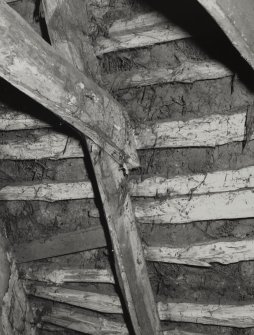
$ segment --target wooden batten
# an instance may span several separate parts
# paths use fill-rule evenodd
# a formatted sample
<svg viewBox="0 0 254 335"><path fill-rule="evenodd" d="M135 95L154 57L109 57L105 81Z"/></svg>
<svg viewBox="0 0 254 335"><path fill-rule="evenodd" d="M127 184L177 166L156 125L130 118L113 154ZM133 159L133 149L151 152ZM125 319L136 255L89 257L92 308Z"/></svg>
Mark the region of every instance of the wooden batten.
<svg viewBox="0 0 254 335"><path fill-rule="evenodd" d="M244 140L245 136L245 126L246 112L229 115L213 115L208 117L193 119L186 121L169 121L155 122L141 125L135 132L135 138L138 149L146 149L190 147L213 147L233 142L239 142ZM21 138L19 132L13 132L11 138L7 141L0 144L0 159L16 159L21 160L42 159L46 158L51 159L59 159L66 158L83 157L84 155L80 142L78 140L59 133L42 130L34 130L29 134L32 139L28 138ZM14 119L7 126L8 129L15 130ZM38 127L38 124L35 120L34 127Z"/></svg>
<svg viewBox="0 0 254 335"><path fill-rule="evenodd" d="M158 309L161 320L168 320L178 322L188 322L193 323L213 325L222 326L228 326L232 327L243 328L254 327L254 316L253 318L254 305L250 304L242 305L221 305L185 303L166 303L158 302Z"/></svg>
<svg viewBox="0 0 254 335"><path fill-rule="evenodd" d="M91 292L88 292L79 290L69 289L57 286L44 286L37 284L32 285L26 285L26 293L33 296L54 301L71 305L99 312L110 314L121 314L123 313L120 300L118 296L114 295L108 295Z"/></svg>
<svg viewBox="0 0 254 335"><path fill-rule="evenodd" d="M173 197L185 195L193 196L196 195L207 195L214 193L228 192L254 188L254 165L237 170L230 170L218 171L210 173L182 176L178 176L167 179L162 177L150 177L143 180L130 179L129 184L129 191L131 196L136 197L143 197L147 198L152 197ZM83 182L57 183L38 183L7 186L3 187L0 191L0 200L17 201L45 201L50 202L66 200L87 199L94 198L94 195L91 183L88 180Z"/></svg>
<svg viewBox="0 0 254 335"><path fill-rule="evenodd" d="M106 269L83 269L70 267L58 268L56 264L52 263L51 265L43 265L38 267L33 264L28 266L25 264L19 265L19 270L23 279L28 280L52 283L57 284L62 284L71 282L84 283L101 283L114 284L114 279L113 275L110 270Z"/></svg>
<svg viewBox="0 0 254 335"><path fill-rule="evenodd" d="M106 247L107 245L104 233L102 226L93 226L86 229L65 233L60 233L56 235L49 238L43 239L35 240L31 242L19 244L14 245L13 250L14 255L17 262L20 263L32 261L42 259L79 252L94 249Z"/></svg>
<svg viewBox="0 0 254 335"><path fill-rule="evenodd" d="M209 61L207 62L187 62L183 63L179 66L174 68L159 68L151 70L147 69L119 72L105 76L105 83L111 90L116 91L123 89L161 84L171 83L175 83L175 82L188 84L196 81L218 79L223 78L228 76L232 76L232 72L224 66L218 63Z"/></svg>
<svg viewBox="0 0 254 335"><path fill-rule="evenodd" d="M190 34L178 26L169 21L164 17L155 13L148 13L146 14L142 14L133 18L128 21L118 20L109 28L109 38L99 38L96 42L95 51L97 56L107 53L127 49L142 47L186 38L190 38Z"/></svg>
<svg viewBox="0 0 254 335"><path fill-rule="evenodd" d="M79 133L90 138L121 164L126 163L132 166L138 166L138 161L132 129L126 113L123 109L106 91L102 89L94 82L75 68L38 35L32 29L20 16L3 1L0 1L0 8L1 21L0 30L0 35L5 37L0 39L0 75L11 84L48 109L60 119L66 122Z"/></svg>

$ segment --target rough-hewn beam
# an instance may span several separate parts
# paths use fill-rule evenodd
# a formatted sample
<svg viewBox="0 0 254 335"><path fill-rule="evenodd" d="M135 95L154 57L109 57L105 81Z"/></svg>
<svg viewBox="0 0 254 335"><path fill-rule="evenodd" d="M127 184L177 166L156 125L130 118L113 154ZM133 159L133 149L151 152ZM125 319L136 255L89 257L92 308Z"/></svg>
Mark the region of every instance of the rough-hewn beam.
<svg viewBox="0 0 254 335"><path fill-rule="evenodd" d="M93 310L104 313L115 314L121 314L123 313L120 300L118 296L114 295L99 294L99 293L82 291L80 290L69 289L57 286L44 286L37 284L26 284L25 289L27 294L45 299L56 301L62 303L67 303L67 304L87 309Z"/></svg>
<svg viewBox="0 0 254 335"><path fill-rule="evenodd" d="M234 0L197 0L208 12L216 21L230 40L234 46L247 61L252 67L254 70L254 40L253 35L254 25L253 21L254 11L254 4L252 0L246 0L242 1Z"/></svg>
<svg viewBox="0 0 254 335"><path fill-rule="evenodd" d="M108 228L114 252L117 276L126 306L128 310L134 331L136 335L155 335L159 334L160 328L160 323L145 263L142 246L138 233L133 212L126 179L123 171L115 161L98 147L89 140L87 142L90 153L91 160L94 170ZM100 76L96 67L96 58L86 35L87 27L86 3L83 1L62 1L43 0L45 15L51 41L67 58L80 69L85 70L100 82ZM129 139L125 136L123 140L128 141ZM59 26L59 22L64 23ZM77 47L80 43L81 48Z"/></svg>
<svg viewBox="0 0 254 335"><path fill-rule="evenodd" d="M240 305L221 305L186 303L165 303L159 302L158 307L159 313L161 320L167 320L181 322L186 322L206 324L215 325L226 326L230 326L240 328L246 328L254 326L254 319L253 315L254 309L254 304Z"/></svg>
<svg viewBox="0 0 254 335"><path fill-rule="evenodd" d="M217 79L233 75L231 71L224 66L218 63L208 61L206 62L183 62L180 66L173 68L159 68L151 70L147 69L119 72L112 74L106 75L104 81L112 90L116 91L122 89L160 84L179 82L182 83L194 83L195 81Z"/></svg>
<svg viewBox="0 0 254 335"><path fill-rule="evenodd" d="M138 166L138 161L131 127L125 112L121 106L104 90L100 88L97 84L80 72L64 59L47 43L12 9L2 0L0 0L0 13L1 17L0 28L0 75L14 86L41 104L82 134L87 136L109 153L116 160L122 164L127 163L133 166Z"/></svg>
<svg viewBox="0 0 254 335"><path fill-rule="evenodd" d="M199 221L213 220L230 219L236 219L254 217L254 196L253 189L245 190L227 192L184 196L172 198L169 197L162 200L137 200L134 204L134 210L136 218L140 223L167 224L181 224ZM90 217L99 217L98 210L95 209L90 211Z"/></svg>
<svg viewBox="0 0 254 335"><path fill-rule="evenodd" d="M253 314L254 308L254 304L232 305L204 304L190 303L158 302L157 306L159 314L161 320L165 321L167 320L179 322L187 322L201 324L205 324L236 327L241 328L254 327L254 319ZM44 287L35 283L30 289L26 288L28 293L35 296L59 302L68 303L68 304L106 313L112 313L121 314L122 312L119 300L117 296L107 295L90 292L86 292L78 290L67 289L59 287Z"/></svg>
<svg viewBox="0 0 254 335"><path fill-rule="evenodd" d="M142 180L138 179L129 179L129 191L131 196L136 197L149 197L168 196L173 197L183 195L195 195L217 193L233 191L251 188L254 188L254 165L237 170L228 170L220 171L204 174L198 174L183 176L178 176L167 179L162 177L150 177ZM60 183L39 183L4 186L0 190L0 200L17 201L45 201L52 202L56 201L95 198L90 180L81 182Z"/></svg>
<svg viewBox="0 0 254 335"><path fill-rule="evenodd" d="M22 279L37 281L59 284L68 283L68 282L105 283L114 284L114 279L113 275L110 270L106 269L83 269L71 267L58 268L55 263L44 265L33 264L28 265L26 264L20 264L19 269Z"/></svg>
<svg viewBox="0 0 254 335"><path fill-rule="evenodd" d="M198 244L191 244L185 247L176 248L168 246L150 246L145 248L145 255L147 260L159 262L182 264L205 267L209 267L211 263L216 262L222 264L228 264L237 263L237 262L254 260L254 239L246 240L231 240L219 241L215 241Z"/></svg>
<svg viewBox="0 0 254 335"><path fill-rule="evenodd" d="M18 263L27 262L45 258L63 255L72 253L76 253L82 251L105 247L107 245L105 237L103 230L101 226L94 226L94 227L67 233L61 233L54 236L50 238L37 240L27 243L17 244L13 246L13 251L15 258Z"/></svg>
<svg viewBox="0 0 254 335"><path fill-rule="evenodd" d="M109 38L101 38L97 40L96 49L96 53L97 55L125 49L129 49L157 44L190 37L189 33L185 31L181 28L168 21L165 17L156 13L150 13L146 14L142 14L128 21L120 20L116 21L109 30Z"/></svg>
<svg viewBox="0 0 254 335"><path fill-rule="evenodd" d="M169 121L153 122L141 125L135 132L135 137L138 149L161 148L188 147L213 147L233 142L243 141L245 137L245 128L246 112L229 115L213 115L208 117L193 119L186 121ZM34 130L27 138L22 137L22 133L14 132L9 136L8 140L3 140L0 146L0 159L41 159L45 158L52 159L57 159L79 157L83 157L84 155L80 142L72 137L46 130ZM5 126L12 131L15 128L13 120ZM32 129L40 126L36 120L33 125L30 124Z"/></svg>

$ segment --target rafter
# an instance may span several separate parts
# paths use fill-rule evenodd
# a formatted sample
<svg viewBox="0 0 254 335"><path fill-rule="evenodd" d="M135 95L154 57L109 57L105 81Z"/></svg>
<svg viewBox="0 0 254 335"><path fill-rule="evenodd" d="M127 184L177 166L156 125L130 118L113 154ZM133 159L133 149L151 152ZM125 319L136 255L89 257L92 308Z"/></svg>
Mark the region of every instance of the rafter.
<svg viewBox="0 0 254 335"><path fill-rule="evenodd" d="M121 106L104 90L100 88L97 84L79 71L63 58L47 43L38 35L32 29L21 17L2 0L0 0L0 14L1 18L0 27L0 75L11 84L41 104L67 123L81 134L89 137L121 164L127 163L131 166L137 166L138 162L132 130L125 112Z"/></svg>

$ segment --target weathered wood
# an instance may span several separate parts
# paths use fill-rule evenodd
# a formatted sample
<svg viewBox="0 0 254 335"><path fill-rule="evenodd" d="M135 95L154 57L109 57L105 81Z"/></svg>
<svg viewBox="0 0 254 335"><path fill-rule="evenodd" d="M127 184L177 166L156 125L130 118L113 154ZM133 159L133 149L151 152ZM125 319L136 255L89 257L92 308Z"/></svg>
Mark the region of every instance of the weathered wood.
<svg viewBox="0 0 254 335"><path fill-rule="evenodd" d="M114 252L117 276L130 317L136 335L141 335L159 334L160 324L158 315L144 259L142 245L138 233L133 212L125 176L123 171L116 162L98 147L88 140L87 142L90 153L91 162L93 166L110 235ZM47 24L52 43L58 48L77 66L87 60L83 67L85 69L89 69L92 75L100 82L100 77L94 65L96 62L96 57L91 51L91 46L88 39L84 40L87 30L86 22L87 20L85 4L83 1L66 1L63 3L58 1L44 0L45 14ZM73 38L78 39L83 47L80 52L72 42ZM78 33L82 30L83 34L81 39L79 40ZM68 45L67 49L62 47L63 42ZM59 21L65 23L60 27L58 23ZM74 33L70 39L69 30ZM124 141L128 141L125 135Z"/></svg>
<svg viewBox="0 0 254 335"><path fill-rule="evenodd" d="M114 283L114 279L113 275L110 270L106 269L83 269L70 267L58 268L53 262L52 264L42 265L39 266L35 264L26 265L28 264L22 264L19 266L19 270L23 279L37 281L60 284L71 282L81 282L90 283L88 282L97 283L107 283L112 284Z"/></svg>
<svg viewBox="0 0 254 335"><path fill-rule="evenodd" d="M254 5L252 0L246 0L242 2L235 0L216 0L212 1L208 0L197 0L208 12L215 20L230 40L234 46L247 61L252 67L254 70L254 42L253 35L254 25L253 21L254 9Z"/></svg>
<svg viewBox="0 0 254 335"><path fill-rule="evenodd" d="M232 170L218 171L210 173L182 176L178 176L167 179L162 177L150 177L143 180L139 179L129 179L129 192L132 197L149 197L168 196L173 197L183 195L195 195L217 193L233 191L251 188L254 188L254 165L237 170ZM77 182L63 183L59 182L53 183L28 183L28 184L5 186L0 189L0 200L17 201L39 201L37 200L50 202L66 200L85 199L94 198L93 190L90 181Z"/></svg>
<svg viewBox="0 0 254 335"><path fill-rule="evenodd" d="M145 256L147 260L152 261L170 263L182 264L206 267L210 267L210 263L216 262L222 264L230 264L238 262L254 260L254 239L248 240L235 240L215 241L198 244L191 244L186 247L175 248L168 246L150 246L145 248Z"/></svg>
<svg viewBox="0 0 254 335"><path fill-rule="evenodd" d="M253 315L254 309L254 305L250 304L246 305L209 305L189 303L165 303L159 302L158 307L159 313L161 320L167 320L179 322L186 322L206 324L215 325L226 326L230 326L240 328L246 328L254 326L254 319Z"/></svg>
<svg viewBox="0 0 254 335"><path fill-rule="evenodd" d="M97 84L80 72L64 59L47 43L12 9L2 0L0 4L1 21L0 26L0 66L0 75L14 86L47 108L82 134L87 136L109 153L115 159L122 164L127 163L133 166L137 166L138 162L132 130L126 113L120 105L104 90L100 88Z"/></svg>
<svg viewBox="0 0 254 335"><path fill-rule="evenodd" d="M137 221L141 223L166 224L183 224L198 221L215 220L248 218L254 216L254 204L253 206L254 196L253 189L231 192L215 193L181 197L169 198L162 200L136 200L134 203L134 210ZM89 212L91 217L99 217L98 210L94 209Z"/></svg>
<svg viewBox="0 0 254 335"><path fill-rule="evenodd" d="M215 115L203 118L192 119L187 121L169 121L155 122L141 125L135 132L135 136L138 149L161 148L188 147L213 147L227 143L244 141L245 135L245 128L246 112L229 115ZM45 130L35 130L30 133L28 138L24 138L19 132L14 132L8 140L3 140L0 146L0 159L18 159L22 160L31 159L41 159L45 158L52 159L57 159L79 157L83 157L84 155L80 142L76 139L65 135ZM13 121L8 125L9 129L14 130ZM39 124L35 122L35 128Z"/></svg>
<svg viewBox="0 0 254 335"><path fill-rule="evenodd" d="M45 299L56 301L62 303L67 303L67 304L87 309L93 310L104 313L113 314L121 314L123 313L119 297L115 295L111 295L101 294L93 292L89 292L78 290L64 288L57 286L44 286L37 284L32 285L25 285L25 289L27 294Z"/></svg>
<svg viewBox="0 0 254 335"><path fill-rule="evenodd" d="M49 238L37 240L30 242L21 244L17 244L13 246L13 251L15 258L18 263L27 262L50 257L63 255L92 249L105 247L107 245L105 237L103 230L101 226L94 226L94 227L67 233L61 233Z"/></svg>
<svg viewBox="0 0 254 335"><path fill-rule="evenodd" d="M168 68L146 69L130 71L119 72L105 76L105 84L112 88L110 90L116 91L122 89L160 84L179 82L182 83L193 83L196 81L216 79L223 78L228 76L232 76L232 72L224 66L218 63L209 61L207 62L183 62L180 66L173 68Z"/></svg>
<svg viewBox="0 0 254 335"><path fill-rule="evenodd" d="M103 38L97 39L95 51L97 55L100 55L111 52L125 49L129 49L147 46L176 40L180 39L189 38L190 34L178 26L169 21L164 17L155 13L150 13L146 14L142 14L128 21L119 20L115 22L109 30L109 38Z"/></svg>
<svg viewBox="0 0 254 335"><path fill-rule="evenodd" d="M51 312L46 315L42 316L42 321L57 325L65 328L74 330L82 333L94 335L108 335L110 334L129 335L129 333L125 325L125 324L109 320L104 317L87 315L86 314L75 311L74 312L69 309L65 307L54 307Z"/></svg>

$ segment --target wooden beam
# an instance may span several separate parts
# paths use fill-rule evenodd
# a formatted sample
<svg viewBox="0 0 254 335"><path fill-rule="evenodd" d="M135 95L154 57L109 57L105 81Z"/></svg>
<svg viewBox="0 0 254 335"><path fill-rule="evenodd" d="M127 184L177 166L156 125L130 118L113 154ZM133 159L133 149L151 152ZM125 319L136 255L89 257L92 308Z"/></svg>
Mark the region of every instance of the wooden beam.
<svg viewBox="0 0 254 335"><path fill-rule="evenodd" d="M216 262L222 264L230 264L238 262L254 260L254 243L253 239L236 240L234 239L225 239L223 240L217 240L201 243L188 244L187 246L173 247L164 243L153 244L147 241L148 245L143 246L146 260L150 261L181 264L208 267L211 263ZM98 226L93 228L76 232L64 233L58 234L47 240L37 240L19 245L14 246L15 255L18 263L29 262L47 258L79 252L92 249L96 249L106 247L107 245L103 232L102 227ZM39 271L37 264L32 265L22 264L20 268L26 279L42 281L51 281L56 283L60 280L67 281L80 281L104 282L102 281L112 282L112 277L107 273L88 270L66 269L51 269L48 264L45 268L40 265Z"/></svg>
<svg viewBox="0 0 254 335"><path fill-rule="evenodd" d="M106 269L82 269L73 267L69 267L59 268L55 263L44 265L33 264L28 265L26 264L22 264L19 266L19 270L22 279L44 282L57 284L61 284L70 282L95 283L103 283L114 284L114 279L113 275L110 270Z"/></svg>
<svg viewBox="0 0 254 335"><path fill-rule="evenodd" d="M117 20L108 31L109 38L103 38L97 39L95 51L97 55L99 55L120 50L142 47L176 40L190 37L189 33L185 31L180 27L175 25L163 16L156 13L140 14L129 21L121 20Z"/></svg>
<svg viewBox="0 0 254 335"><path fill-rule="evenodd" d="M134 178L129 180L129 191L131 196L136 197L157 197L168 196L173 197L183 195L196 195L216 193L235 191L245 189L250 189L254 188L254 165L236 170L227 170L214 172L205 174L198 174L183 176L178 176L167 179L162 177L150 177L143 180ZM19 185L15 185L5 186L0 189L0 200L17 201L45 201L50 202L66 200L85 199L94 198L91 181L84 181L78 182L63 183L59 182L47 183L26 183Z"/></svg>
<svg viewBox="0 0 254 335"><path fill-rule="evenodd" d="M193 323L214 325L221 326L229 326L233 327L242 328L254 327L254 319L253 315L254 309L254 304L238 305L222 305L186 303L167 303L159 302L158 307L159 313L161 320L167 320L179 322L189 322Z"/></svg>
<svg viewBox="0 0 254 335"><path fill-rule="evenodd" d="M215 241L197 244L191 244L185 247L180 247L176 248L164 245L156 246L150 246L145 248L145 258L150 261L170 263L181 264L205 267L209 267L211 263L230 264L245 261L249 261L254 260L254 239L242 240L235 240L231 240Z"/></svg>
<svg viewBox="0 0 254 335"><path fill-rule="evenodd" d="M79 252L93 249L106 247L107 245L105 237L103 230L101 226L93 226L83 230L74 231L76 232L62 233L58 234L50 238L35 240L31 242L19 244L14 245L13 250L17 263L27 262L36 260Z"/></svg>
<svg viewBox="0 0 254 335"><path fill-rule="evenodd" d="M254 70L254 43L253 34L254 26L253 21L254 9L254 5L252 0L245 0L244 2L240 2L236 0L216 0L212 1L208 0L197 0L208 12L215 20L230 40L233 45L251 66Z"/></svg>
<svg viewBox="0 0 254 335"><path fill-rule="evenodd" d="M0 33L0 74L4 79L51 111L62 120L66 122L78 132L90 138L121 164L127 163L131 166L138 166L138 161L131 127L125 111L106 91L102 89L94 82L71 65L64 59L47 43L12 9L2 0L0 0L0 14L1 18Z"/></svg>
<svg viewBox="0 0 254 335"><path fill-rule="evenodd" d="M99 294L99 293L82 291L80 290L69 289L57 286L45 286L37 284L29 285L25 284L25 289L27 294L37 297L71 305L83 308L109 314L121 314L123 313L120 300L118 296L114 295Z"/></svg>
<svg viewBox="0 0 254 335"><path fill-rule="evenodd" d="M89 140L87 142L90 153L91 160L94 170L103 207L114 252L117 277L132 324L134 331L136 335L142 335L159 334L160 330L160 323L145 263L142 246L135 223L135 219L129 194L126 179L123 171L116 162L98 147ZM91 45L86 35L87 29L87 15L84 1L66 1L62 3L58 1L43 0L46 21L52 43L70 60L79 68L82 63L84 69L100 82L100 77L96 65L96 56L91 49ZM130 141L125 135L123 141ZM60 28L58 22L64 22ZM83 47L77 48L78 43Z"/></svg>
<svg viewBox="0 0 254 335"><path fill-rule="evenodd" d="M170 197L162 200L136 200L134 203L134 210L137 221L141 223L152 224L181 224L199 221L233 219L247 218L254 217L254 196L253 189L239 191L218 193L204 194L193 196L176 197L171 199ZM90 211L89 215L92 217L99 217L98 209L95 209Z"/></svg>
<svg viewBox="0 0 254 335"><path fill-rule="evenodd" d="M173 83L177 82L186 84L189 83L193 83L196 81L207 80L211 80L218 79L233 75L232 71L231 71L221 64L209 61L205 62L187 62L189 61L181 63L181 65L174 68L168 68L146 69L136 70L130 71L118 72L108 75L106 75L104 80L106 85L112 89L110 90L116 91L129 88L147 86L159 84Z"/></svg>
<svg viewBox="0 0 254 335"><path fill-rule="evenodd" d="M84 312L73 311L68 308L63 306L64 307L53 307L51 312L46 315L42 316L42 321L46 322L63 327L64 328L74 330L82 333L94 335L106 335L110 334L121 335L129 335L127 328L124 323L117 322L109 320L104 317L100 316L94 316L88 315Z"/></svg>
<svg viewBox="0 0 254 335"><path fill-rule="evenodd" d="M201 324L242 328L254 327L254 319L253 314L254 308L254 304L230 305L207 304L164 302L159 301L157 305L160 318L163 321L186 322ZM66 289L59 287L45 287L38 285L33 285L33 289L29 290L29 294L46 299L66 303L84 308L88 308L97 311L111 314L112 313L121 314L122 312L120 302L116 296L105 295L96 293L80 291L78 290ZM84 299L80 299L83 295Z"/></svg>
<svg viewBox="0 0 254 335"><path fill-rule="evenodd" d="M183 147L213 147L233 142L239 142L244 140L245 136L245 128L246 112L229 115L213 115L208 117L193 119L186 121L171 121L153 122L141 125L135 132L135 137L138 149L176 148ZM3 140L0 146L0 159L18 159L22 160L31 159L41 159L45 158L54 159L85 157L79 141L72 137L67 137L66 135L44 130L34 130L29 137L22 136L22 133L14 132L9 136L8 140ZM14 130L13 121L11 121L8 126L10 130ZM39 126L36 121L34 127Z"/></svg>

